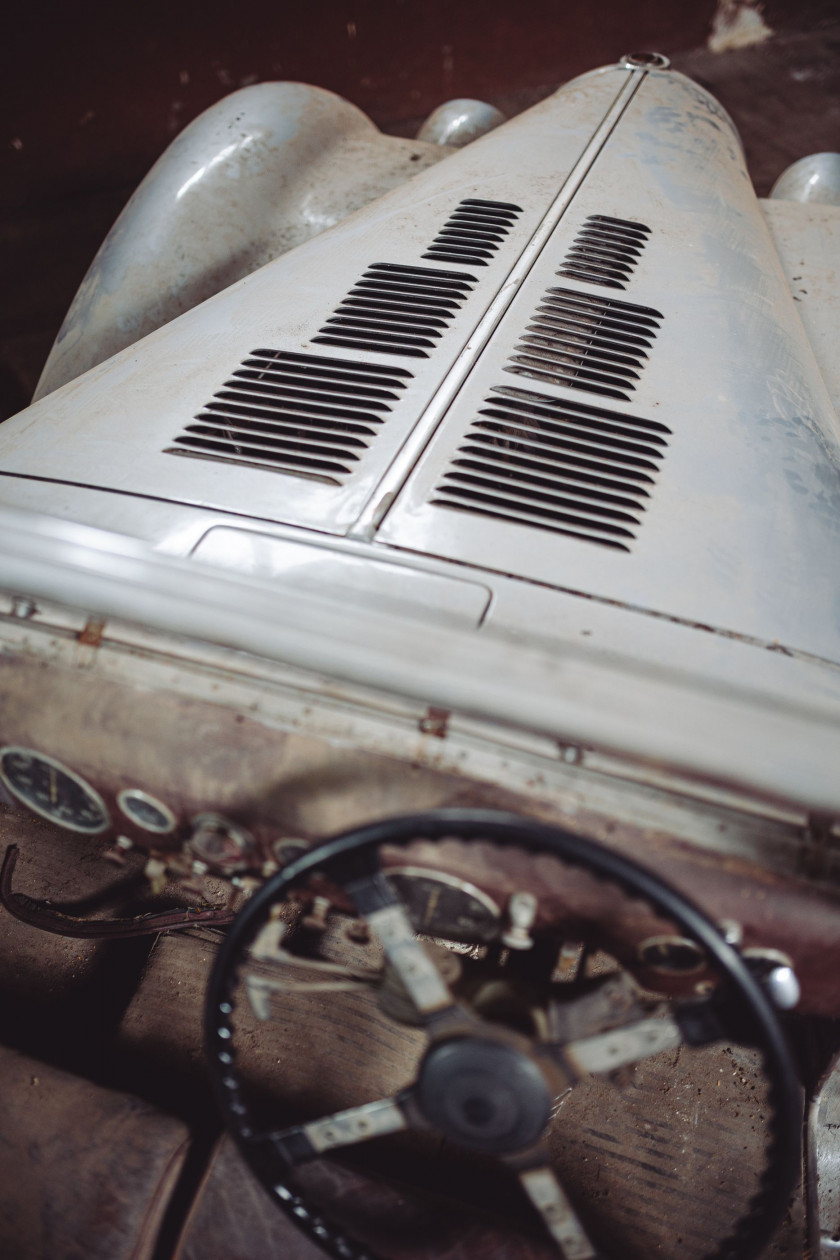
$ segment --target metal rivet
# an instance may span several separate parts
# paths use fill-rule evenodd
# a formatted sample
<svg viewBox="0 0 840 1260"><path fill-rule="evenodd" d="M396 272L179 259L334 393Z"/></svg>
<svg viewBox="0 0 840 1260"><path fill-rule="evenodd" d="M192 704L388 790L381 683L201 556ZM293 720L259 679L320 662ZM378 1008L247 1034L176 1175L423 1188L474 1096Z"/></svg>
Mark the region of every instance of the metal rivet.
<svg viewBox="0 0 840 1260"><path fill-rule="evenodd" d="M27 597L15 596L12 601L11 614L19 619L27 619L33 616L37 611L37 606L31 598Z"/></svg>

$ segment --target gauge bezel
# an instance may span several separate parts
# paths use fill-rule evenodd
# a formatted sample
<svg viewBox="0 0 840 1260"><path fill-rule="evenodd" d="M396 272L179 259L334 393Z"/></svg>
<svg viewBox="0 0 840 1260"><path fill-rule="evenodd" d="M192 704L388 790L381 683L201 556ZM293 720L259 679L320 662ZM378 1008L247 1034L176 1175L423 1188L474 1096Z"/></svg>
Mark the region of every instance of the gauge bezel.
<svg viewBox="0 0 840 1260"><path fill-rule="evenodd" d="M96 835L108 830L112 823L109 811L103 798L83 777L55 758L38 750L22 746L10 745L0 747L0 780L16 800L34 813L61 828L82 835ZM99 810L103 817L102 823L94 827L81 825L60 818L23 795L8 778L3 762L7 754L18 754L32 758L57 770L75 783L86 794Z"/></svg>
<svg viewBox="0 0 840 1260"><path fill-rule="evenodd" d="M124 788L117 795L117 804L123 816L135 826L144 831L158 835L170 835L177 827L177 818L170 808L157 798L139 788ZM163 815L168 823L164 826L154 826L140 820L131 813L125 802L138 801L149 805Z"/></svg>
<svg viewBox="0 0 840 1260"><path fill-rule="evenodd" d="M699 974L708 966L708 959L695 942L689 938L677 935L661 934L646 939L637 945L637 958L644 967L658 975L675 978L686 977ZM653 961L646 957L646 951L657 946L664 946L680 949L686 949L694 955L695 961L689 966L679 966Z"/></svg>
<svg viewBox="0 0 840 1260"><path fill-rule="evenodd" d="M471 897L493 916L494 920L500 927L503 919L503 908L485 891L473 884L454 875L440 871L433 867L424 867L407 864L383 866L383 875L387 878L393 875L403 875L413 878L420 878L433 881L454 889ZM486 944L496 938L488 935L477 943ZM458 936L450 939L458 941Z"/></svg>

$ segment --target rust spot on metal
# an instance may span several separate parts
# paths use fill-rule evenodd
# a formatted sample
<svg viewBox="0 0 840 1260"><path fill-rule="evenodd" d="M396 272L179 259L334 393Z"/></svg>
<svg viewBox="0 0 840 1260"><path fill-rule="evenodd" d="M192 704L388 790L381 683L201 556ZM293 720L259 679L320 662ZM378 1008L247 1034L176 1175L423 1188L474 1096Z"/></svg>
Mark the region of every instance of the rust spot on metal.
<svg viewBox="0 0 840 1260"><path fill-rule="evenodd" d="M105 620L98 618L89 618L78 637L79 643L88 646L95 647L99 647L102 641L105 624Z"/></svg>
<svg viewBox="0 0 840 1260"><path fill-rule="evenodd" d="M420 720L419 725L420 733L429 734L442 739L446 737L451 713L448 709L430 706Z"/></svg>

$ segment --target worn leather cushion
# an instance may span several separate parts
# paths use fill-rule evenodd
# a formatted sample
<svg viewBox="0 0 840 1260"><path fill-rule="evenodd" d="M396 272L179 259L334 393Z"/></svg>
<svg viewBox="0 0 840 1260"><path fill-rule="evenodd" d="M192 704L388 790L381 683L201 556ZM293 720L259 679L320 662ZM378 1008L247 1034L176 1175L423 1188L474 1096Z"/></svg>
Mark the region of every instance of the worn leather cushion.
<svg viewBox="0 0 840 1260"><path fill-rule="evenodd" d="M230 1138L224 1137L217 1145L184 1226L172 1260L266 1260L270 1257L285 1260L325 1260L325 1253L298 1229L275 1205L247 1168Z"/></svg>
<svg viewBox="0 0 840 1260"><path fill-rule="evenodd" d="M321 1160L298 1169L296 1178L312 1204L327 1207L336 1223L368 1245L374 1254L398 1260L511 1260L557 1260L557 1252L523 1202L528 1218L525 1229L517 1229L509 1220L473 1219L459 1199L457 1184L452 1199L400 1186L336 1160ZM252 1176L229 1136L218 1143L171 1260L325 1260L327 1254L296 1227ZM494 1186L486 1191L492 1204Z"/></svg>
<svg viewBox="0 0 840 1260"><path fill-rule="evenodd" d="M149 1260L190 1142L183 1124L131 1096L104 1089L11 1050L0 1049L0 1255L18 1260Z"/></svg>

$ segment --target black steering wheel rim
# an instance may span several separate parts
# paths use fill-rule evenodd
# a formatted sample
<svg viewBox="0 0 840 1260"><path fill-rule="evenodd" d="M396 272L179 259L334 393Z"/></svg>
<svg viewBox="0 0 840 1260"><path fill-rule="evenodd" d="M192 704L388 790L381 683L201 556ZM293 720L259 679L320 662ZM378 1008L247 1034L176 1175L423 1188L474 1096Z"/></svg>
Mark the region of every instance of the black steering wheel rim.
<svg viewBox="0 0 840 1260"><path fill-rule="evenodd" d="M522 816L494 811L444 809L395 817L346 831L322 843L272 877L252 896L228 931L209 979L205 1017L205 1040L212 1085L225 1123L249 1166L277 1204L329 1254L344 1260L380 1260L310 1207L289 1179L289 1170L276 1151L251 1141L250 1113L236 1078L232 1041L233 994L242 958L274 905L289 890L314 871L327 868L340 880L377 870L376 853L383 844L400 845L418 839L437 840L450 837L516 846L529 852L550 853L570 865L583 867L635 896L641 897L701 946L745 1001L769 1083L770 1120L766 1165L747 1211L707 1260L752 1260L760 1255L781 1220L800 1175L801 1095L797 1075L783 1030L768 997L735 948L729 945L708 915L687 898L634 861L578 834Z"/></svg>

